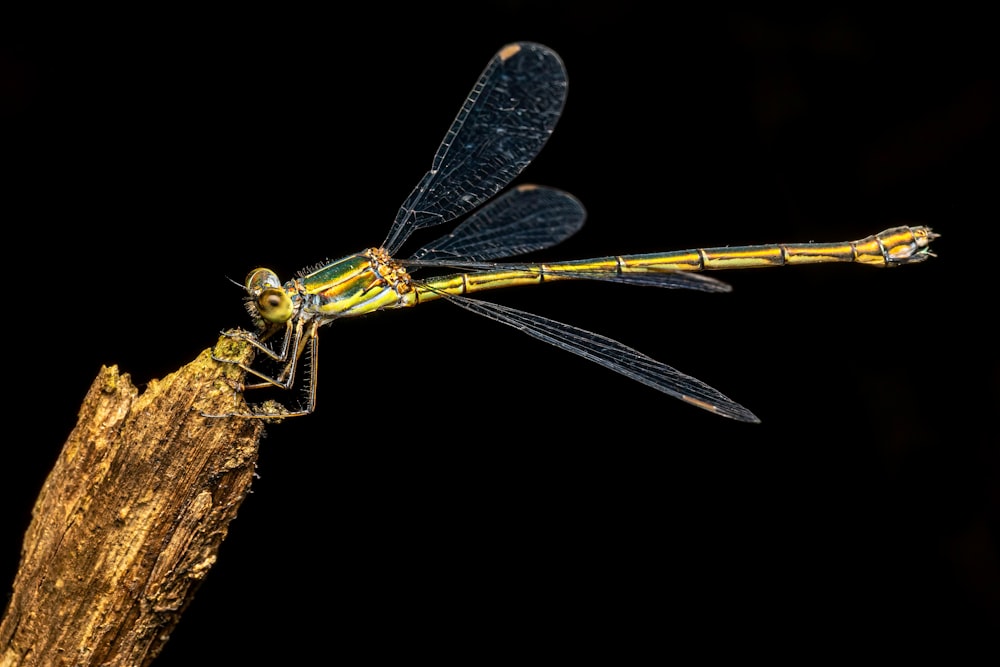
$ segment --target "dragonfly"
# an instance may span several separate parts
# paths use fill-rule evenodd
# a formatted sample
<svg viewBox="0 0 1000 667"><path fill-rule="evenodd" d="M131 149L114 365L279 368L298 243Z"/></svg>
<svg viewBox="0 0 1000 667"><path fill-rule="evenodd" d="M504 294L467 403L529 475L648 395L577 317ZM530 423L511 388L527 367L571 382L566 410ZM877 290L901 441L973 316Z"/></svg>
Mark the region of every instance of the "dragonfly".
<svg viewBox="0 0 1000 667"><path fill-rule="evenodd" d="M496 289L572 280L596 280L622 284L714 292L730 292L729 284L705 275L703 271L835 262L891 267L921 262L931 255L929 243L939 235L926 226L898 226L853 242L752 245L615 256L544 263L495 261L546 249L567 239L582 227L587 213L578 199L559 189L527 184L504 191L545 146L563 110L567 89L566 69L556 51L535 42L506 44L491 58L441 142L430 168L402 204L382 244L299 272L296 278L283 283L271 269L255 268L245 280L245 304L256 330L231 329L222 335L249 343L257 354L248 364L212 354L216 361L239 366L252 381L233 384L238 391L271 387L292 390L298 373L307 376L298 407L288 408L273 400L218 415L273 420L310 414L315 410L319 328L338 320L440 300L504 324L555 347L577 355L670 396L723 417L753 423L761 421L752 412L710 386L613 339L574 326L470 295ZM395 256L415 231L456 221L467 216L449 233L420 247L403 260ZM257 369L257 359L269 360L274 372Z"/></svg>

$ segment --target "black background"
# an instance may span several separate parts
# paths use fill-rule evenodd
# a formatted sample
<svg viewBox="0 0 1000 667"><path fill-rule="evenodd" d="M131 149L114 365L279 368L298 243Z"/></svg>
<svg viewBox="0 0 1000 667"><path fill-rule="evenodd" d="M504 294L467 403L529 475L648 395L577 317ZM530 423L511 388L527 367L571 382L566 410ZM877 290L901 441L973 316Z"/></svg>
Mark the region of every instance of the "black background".
<svg viewBox="0 0 1000 667"><path fill-rule="evenodd" d="M568 104L552 140L519 180L569 189L587 205L590 221L579 235L545 255L553 259L733 244L850 240L902 223L928 224L941 233L934 260L898 270L824 266L715 274L734 285L734 293L715 296L590 283L497 293L496 300L610 335L713 385L759 415L762 425L736 424L695 409L446 303L340 323L322 330L318 412L268 429L254 485L209 576L156 664L261 664L275 652L287 663L360 654L373 659L521 656L622 659L640 651L664 658L688 650L774 654L880 647L966 646L1000 632L997 416L1000 388L994 329L998 87L992 24L983 16L935 12L653 10L627 0L612 3L478 2L459 9L375 7L336 10L143 11L6 20L0 50L3 153L13 169L4 176L7 428L0 458L0 581L12 582L34 497L72 427L80 401L102 364L116 364L141 385L192 360L226 328L249 325L235 281L262 264L288 279L299 268L379 243L491 54L511 40L543 41L562 55L570 76Z"/></svg>

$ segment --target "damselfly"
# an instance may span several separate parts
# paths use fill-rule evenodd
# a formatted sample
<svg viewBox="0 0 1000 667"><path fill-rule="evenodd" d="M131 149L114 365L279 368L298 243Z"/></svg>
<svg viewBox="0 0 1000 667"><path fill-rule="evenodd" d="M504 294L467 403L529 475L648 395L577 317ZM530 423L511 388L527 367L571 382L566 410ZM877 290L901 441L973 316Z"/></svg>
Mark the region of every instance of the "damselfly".
<svg viewBox="0 0 1000 667"><path fill-rule="evenodd" d="M728 284L694 272L828 262L852 262L880 266L894 266L923 261L936 234L926 227L896 227L854 242L789 244L715 248L544 263L498 263L491 261L548 248L568 238L583 226L584 208L571 194L531 184L515 188L470 215L450 233L422 247L403 261L394 256L415 230L453 221L477 208L502 190L532 161L549 137L561 113L567 90L566 72L556 52L534 42L505 45L489 62L437 150L431 167L400 208L383 244L301 272L296 278L283 284L272 270L258 267L246 278L246 305L258 331L233 330L224 335L246 341L280 367L273 376L247 365L237 364L258 381L243 386L244 390L272 386L291 389L301 357L308 350L309 362L304 400L297 409L258 406L226 416L270 419L309 414L315 409L319 327L339 319L441 299L514 328L700 408L740 421L759 422L750 411L702 382L618 342L592 332L503 305L469 297L471 293L513 286L565 280L598 280L626 284L720 292L730 291ZM439 268L461 272L418 279L417 273ZM280 333L282 340L277 352L264 342Z"/></svg>

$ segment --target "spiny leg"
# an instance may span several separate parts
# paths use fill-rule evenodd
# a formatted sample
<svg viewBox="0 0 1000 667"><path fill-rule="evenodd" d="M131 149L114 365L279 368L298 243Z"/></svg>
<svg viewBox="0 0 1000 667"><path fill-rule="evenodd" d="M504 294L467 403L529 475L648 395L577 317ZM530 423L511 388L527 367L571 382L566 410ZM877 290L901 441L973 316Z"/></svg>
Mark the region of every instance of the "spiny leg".
<svg viewBox="0 0 1000 667"><path fill-rule="evenodd" d="M222 415L202 414L206 417L233 417L280 420L284 418L311 414L315 410L316 394L315 380L318 367L318 344L317 327L312 325L308 333L304 333L304 326L301 320L291 333L286 332L283 354L287 359L281 359L258 341L255 336L246 332L232 332L244 335L229 336L248 342L256 349L262 349L269 352L268 356L285 364L277 378L273 378L242 363L231 360L216 357L213 350L213 358L223 363L229 363L264 380L264 382L249 384L241 384L225 379L237 392L253 389L276 387L287 390L294 385L299 358L308 346L309 364L305 371L306 378L305 403L293 411L276 401L270 400L260 404L247 404L250 411L238 410ZM291 358L287 358L289 349L297 351ZM306 339L300 350L300 343L305 334Z"/></svg>
<svg viewBox="0 0 1000 667"><path fill-rule="evenodd" d="M227 363L235 365L245 372L259 378L262 382L233 386L238 391L274 386L284 389L289 389L294 381L295 369L298 359L298 355L289 355L290 350L298 350L303 331L303 326L301 321L294 325L290 320L285 327L281 351L276 353L263 343L255 334L241 330L233 330L222 333L226 337L247 342L256 350L262 352L270 359L283 365L281 371L276 377L272 377L246 364L217 356L213 350L212 359L221 363Z"/></svg>

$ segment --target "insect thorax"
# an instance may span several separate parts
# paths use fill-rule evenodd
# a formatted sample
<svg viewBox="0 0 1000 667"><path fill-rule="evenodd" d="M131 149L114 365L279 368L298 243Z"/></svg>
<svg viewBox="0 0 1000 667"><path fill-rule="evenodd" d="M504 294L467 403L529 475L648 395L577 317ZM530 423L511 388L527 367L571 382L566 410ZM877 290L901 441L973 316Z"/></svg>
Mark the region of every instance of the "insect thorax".
<svg viewBox="0 0 1000 667"><path fill-rule="evenodd" d="M385 285L401 296L407 294L412 290L411 279L404 267L394 259L382 248L372 248L367 251L372 270L381 280L385 281Z"/></svg>

